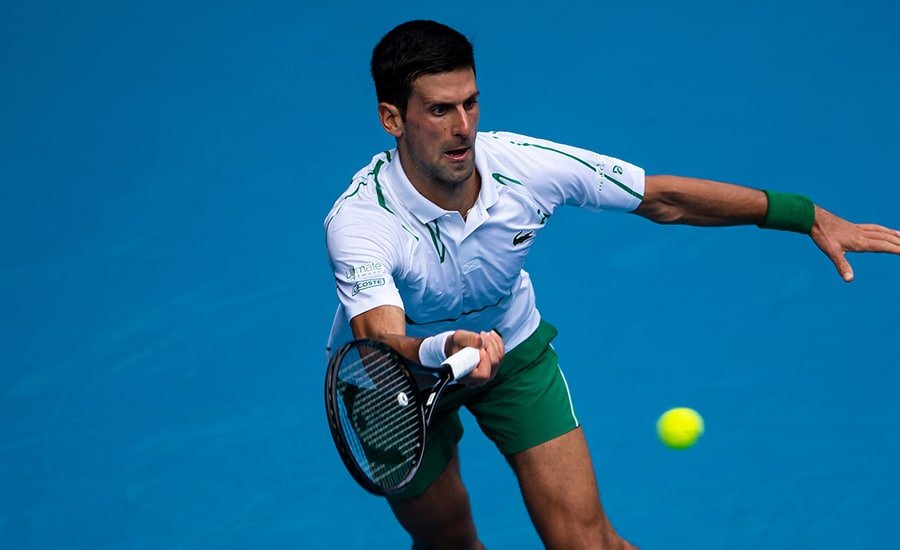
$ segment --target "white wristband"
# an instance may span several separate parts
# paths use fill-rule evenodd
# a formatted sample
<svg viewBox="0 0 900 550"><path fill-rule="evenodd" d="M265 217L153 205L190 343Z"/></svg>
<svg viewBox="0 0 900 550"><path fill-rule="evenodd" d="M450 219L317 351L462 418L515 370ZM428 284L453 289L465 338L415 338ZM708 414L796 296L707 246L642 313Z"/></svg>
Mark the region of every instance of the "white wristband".
<svg viewBox="0 0 900 550"><path fill-rule="evenodd" d="M423 366L432 367L438 367L448 358L445 351L447 339L456 331L448 331L433 336L427 337L421 342L419 350L419 361Z"/></svg>

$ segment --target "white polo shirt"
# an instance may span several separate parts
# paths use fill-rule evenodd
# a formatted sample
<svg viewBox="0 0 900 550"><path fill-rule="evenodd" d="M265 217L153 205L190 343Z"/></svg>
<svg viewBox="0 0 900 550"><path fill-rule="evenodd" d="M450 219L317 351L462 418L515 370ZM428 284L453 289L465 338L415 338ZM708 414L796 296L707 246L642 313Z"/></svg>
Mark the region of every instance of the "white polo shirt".
<svg viewBox="0 0 900 550"><path fill-rule="evenodd" d="M394 305L404 309L409 336L424 337L448 330L464 329L475 331L497 329L509 351L535 331L540 319L531 282L523 266L527 255L548 219L560 205L566 204L598 210L632 211L640 204L644 190L644 169L623 161L578 148L506 132L478 133L475 143L475 165L482 179L477 201L464 220L458 212L444 210L419 194L405 175L395 149L375 156L368 166L359 171L332 208L325 221L326 242L340 303L336 312L328 344L329 350L353 339L348 320L380 305Z"/></svg>

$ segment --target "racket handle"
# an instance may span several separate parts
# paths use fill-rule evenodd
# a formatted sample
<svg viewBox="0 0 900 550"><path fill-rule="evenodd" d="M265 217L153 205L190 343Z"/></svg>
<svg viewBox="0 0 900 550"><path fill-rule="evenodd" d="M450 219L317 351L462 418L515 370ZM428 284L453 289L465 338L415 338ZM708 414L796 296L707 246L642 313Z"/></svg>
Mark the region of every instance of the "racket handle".
<svg viewBox="0 0 900 550"><path fill-rule="evenodd" d="M466 347L447 358L440 366L450 366L453 375L453 379L457 380L469 374L478 364L480 360L480 353L479 349L472 347Z"/></svg>

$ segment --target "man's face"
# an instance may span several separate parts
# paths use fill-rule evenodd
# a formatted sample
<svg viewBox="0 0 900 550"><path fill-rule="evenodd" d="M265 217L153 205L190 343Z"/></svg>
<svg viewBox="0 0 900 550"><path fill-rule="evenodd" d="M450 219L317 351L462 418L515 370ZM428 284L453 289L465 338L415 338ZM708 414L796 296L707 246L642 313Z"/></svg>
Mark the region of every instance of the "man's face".
<svg viewBox="0 0 900 550"><path fill-rule="evenodd" d="M474 145L479 115L478 92L472 68L466 68L442 73L420 76L413 83L406 114L398 140L401 155L407 155L405 166L414 173L408 175L413 182L456 187L466 182L474 174Z"/></svg>

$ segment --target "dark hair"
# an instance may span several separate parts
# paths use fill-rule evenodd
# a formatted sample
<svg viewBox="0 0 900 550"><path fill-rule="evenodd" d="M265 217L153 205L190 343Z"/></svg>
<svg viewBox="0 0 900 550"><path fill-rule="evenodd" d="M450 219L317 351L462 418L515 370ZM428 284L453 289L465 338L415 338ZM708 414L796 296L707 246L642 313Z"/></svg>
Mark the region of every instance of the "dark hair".
<svg viewBox="0 0 900 550"><path fill-rule="evenodd" d="M375 86L377 101L391 104L397 107L404 119L413 81L421 75L441 73L469 67L475 72L475 64L472 44L464 35L445 25L431 20L414 20L400 24L387 33L373 49L371 61L371 71Z"/></svg>

